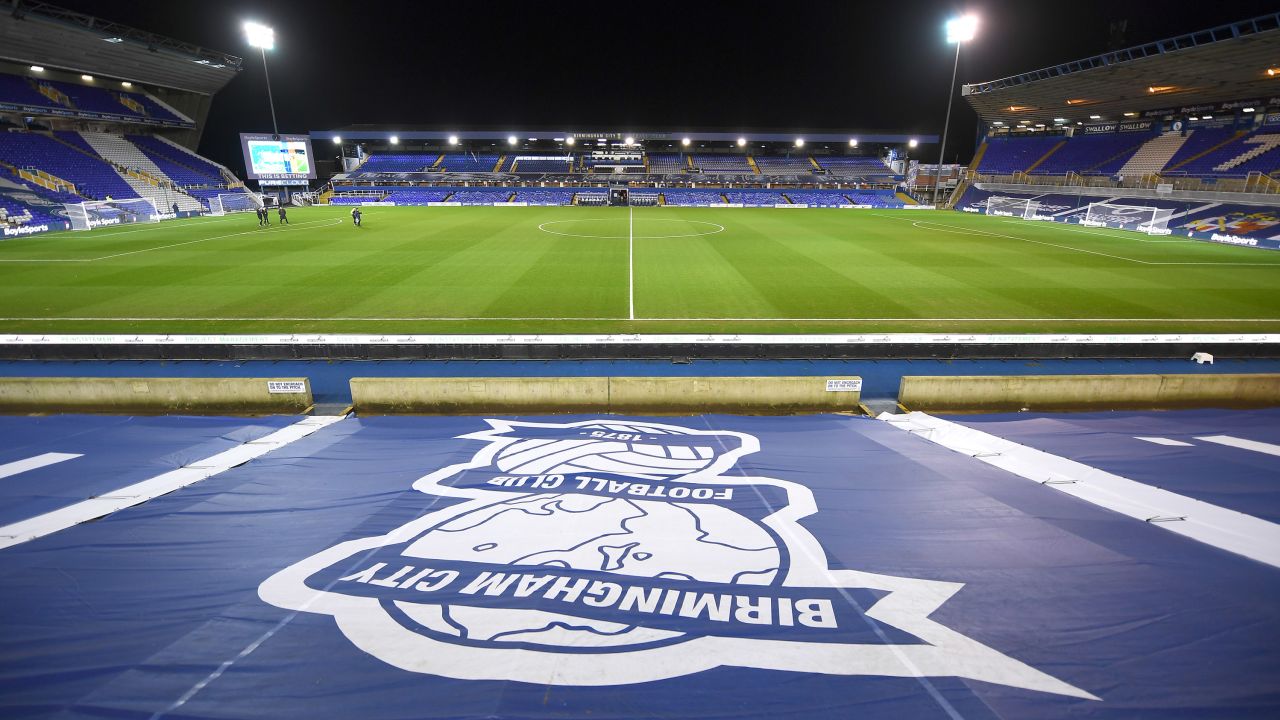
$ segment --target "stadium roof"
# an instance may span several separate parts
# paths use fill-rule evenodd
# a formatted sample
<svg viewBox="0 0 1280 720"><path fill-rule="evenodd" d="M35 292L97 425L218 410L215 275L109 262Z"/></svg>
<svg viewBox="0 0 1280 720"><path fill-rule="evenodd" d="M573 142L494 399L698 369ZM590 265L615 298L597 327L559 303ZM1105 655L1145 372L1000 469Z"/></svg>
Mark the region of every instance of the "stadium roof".
<svg viewBox="0 0 1280 720"><path fill-rule="evenodd" d="M241 68L240 58L43 3L18 0L0 0L0 58L21 63L28 63L210 95L224 87Z"/></svg>
<svg viewBox="0 0 1280 720"><path fill-rule="evenodd" d="M444 141L453 135L463 141L504 141L511 135L523 141L556 141L571 136L578 140L634 138L638 142L677 142L686 137L693 142L715 142L734 143L741 136L753 143L792 143L797 139L804 139L807 144L822 143L845 143L854 138L861 143L904 144L913 139L924 145L937 144L938 135L896 133L879 131L843 130L744 130L740 131L648 130L587 130L490 128L462 130L408 125L397 127L378 123L378 125L353 125L335 130L313 130L310 134L313 139L329 140L336 136L349 140L386 140L395 135L401 140Z"/></svg>
<svg viewBox="0 0 1280 720"><path fill-rule="evenodd" d="M1257 98L1263 105L1280 95L1280 17L1277 13L992 81L964 85L961 93L986 124L999 120L1011 126L1022 120L1049 125L1060 118L1072 123L1094 120L1120 120L1167 108L1176 116L1182 108L1194 113L1196 105Z"/></svg>

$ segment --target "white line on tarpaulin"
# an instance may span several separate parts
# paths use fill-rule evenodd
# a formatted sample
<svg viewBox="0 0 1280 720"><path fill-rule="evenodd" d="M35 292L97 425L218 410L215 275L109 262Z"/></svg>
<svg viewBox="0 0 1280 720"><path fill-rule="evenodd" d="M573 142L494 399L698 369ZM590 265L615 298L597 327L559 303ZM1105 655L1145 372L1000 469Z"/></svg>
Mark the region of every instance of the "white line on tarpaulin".
<svg viewBox="0 0 1280 720"><path fill-rule="evenodd" d="M342 419L345 416L307 418L260 438L242 444L185 466L56 510L0 527L0 549L27 542L153 499L229 470L309 435Z"/></svg>
<svg viewBox="0 0 1280 720"><path fill-rule="evenodd" d="M0 478L5 478L32 470L74 459L83 456L79 454L50 452L39 455L0 465Z"/></svg>
<svg viewBox="0 0 1280 720"><path fill-rule="evenodd" d="M1280 525L1260 518L1172 492L1002 438L922 412L896 415L883 413L878 419L914 435L1025 479L1030 480L1097 506L1149 523L1209 545L1280 568Z"/></svg>

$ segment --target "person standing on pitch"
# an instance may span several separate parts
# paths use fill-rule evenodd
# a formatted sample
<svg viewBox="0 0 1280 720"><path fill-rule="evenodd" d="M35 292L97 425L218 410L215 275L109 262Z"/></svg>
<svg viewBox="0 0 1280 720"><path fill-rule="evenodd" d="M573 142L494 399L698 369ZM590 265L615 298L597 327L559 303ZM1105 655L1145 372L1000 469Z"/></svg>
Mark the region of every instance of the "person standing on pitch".
<svg viewBox="0 0 1280 720"><path fill-rule="evenodd" d="M256 213L260 227L264 225L264 208L257 208Z"/></svg>
<svg viewBox="0 0 1280 720"><path fill-rule="evenodd" d="M285 206L281 205L278 208L278 217L280 224L290 224L288 220Z"/></svg>
<svg viewBox="0 0 1280 720"><path fill-rule="evenodd" d="M359 227L361 226L362 213L360 209L357 207L352 209L351 214L353 221L354 226Z"/></svg>

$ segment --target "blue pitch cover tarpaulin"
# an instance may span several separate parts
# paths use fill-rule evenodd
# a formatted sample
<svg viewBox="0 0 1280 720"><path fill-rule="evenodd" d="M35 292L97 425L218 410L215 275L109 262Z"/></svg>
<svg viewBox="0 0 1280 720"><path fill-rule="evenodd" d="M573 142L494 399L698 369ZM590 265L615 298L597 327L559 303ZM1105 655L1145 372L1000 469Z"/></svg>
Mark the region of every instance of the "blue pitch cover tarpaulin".
<svg viewBox="0 0 1280 720"><path fill-rule="evenodd" d="M1194 410L1171 412L1119 412L1056 414L1002 414L948 418L964 425L1147 484L1273 522L1280 522L1280 408L1248 411Z"/></svg>
<svg viewBox="0 0 1280 720"><path fill-rule="evenodd" d="M1276 680L1280 571L1054 492L875 420L840 416L707 418L380 418L344 420L242 466L104 518L0 551L0 716L79 718L657 718L1273 718L1280 714Z"/></svg>

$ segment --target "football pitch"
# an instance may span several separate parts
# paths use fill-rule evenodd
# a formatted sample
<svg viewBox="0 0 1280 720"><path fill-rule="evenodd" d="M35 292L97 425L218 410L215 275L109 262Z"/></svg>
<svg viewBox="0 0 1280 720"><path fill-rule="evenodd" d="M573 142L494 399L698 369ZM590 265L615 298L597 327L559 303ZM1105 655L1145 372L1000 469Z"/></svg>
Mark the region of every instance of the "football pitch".
<svg viewBox="0 0 1280 720"><path fill-rule="evenodd" d="M364 227L353 227L347 207L291 209L289 225L260 228L251 213L0 240L0 333L574 333L1163 332L1280 332L1280 253L1167 237L948 212L890 210L532 207L366 207Z"/></svg>

